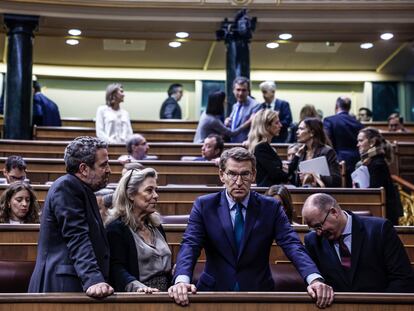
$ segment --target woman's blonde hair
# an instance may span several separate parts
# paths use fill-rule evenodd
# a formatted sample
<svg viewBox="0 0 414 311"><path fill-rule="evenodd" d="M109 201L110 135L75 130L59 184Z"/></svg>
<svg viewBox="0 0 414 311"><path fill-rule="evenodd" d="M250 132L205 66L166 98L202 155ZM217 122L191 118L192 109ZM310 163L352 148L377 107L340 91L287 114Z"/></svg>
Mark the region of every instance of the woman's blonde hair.
<svg viewBox="0 0 414 311"><path fill-rule="evenodd" d="M274 119L278 117L278 112L270 109L263 109L256 113L252 121L251 128L249 133L247 142L248 150L252 153L254 153L254 150L257 145L262 142L267 142L270 135L269 128Z"/></svg>
<svg viewBox="0 0 414 311"><path fill-rule="evenodd" d="M113 105L113 101L115 92L124 87L119 83L111 83L113 84L109 84L106 89L106 105L110 107L114 106Z"/></svg>
<svg viewBox="0 0 414 311"><path fill-rule="evenodd" d="M137 230L139 226L134 218L133 211L134 205L130 198L136 194L139 188L147 177L157 178L157 172L152 168L146 168L142 170L133 169L124 174L120 180L113 196L113 207L111 215L107 218L106 224L107 224L118 218L128 226L135 230ZM160 215L157 213L151 213L144 221L153 226L158 226L161 224Z"/></svg>

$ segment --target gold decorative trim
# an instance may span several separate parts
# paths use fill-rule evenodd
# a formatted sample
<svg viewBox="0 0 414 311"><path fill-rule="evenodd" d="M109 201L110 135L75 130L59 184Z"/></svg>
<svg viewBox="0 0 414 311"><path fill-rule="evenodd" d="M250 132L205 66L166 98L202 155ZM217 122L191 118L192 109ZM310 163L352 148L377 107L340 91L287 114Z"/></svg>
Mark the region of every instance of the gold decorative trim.
<svg viewBox="0 0 414 311"><path fill-rule="evenodd" d="M398 185L401 201L403 208L403 216L399 218L399 225L408 226L413 226L414 224L414 193L408 193L404 191L400 185Z"/></svg>

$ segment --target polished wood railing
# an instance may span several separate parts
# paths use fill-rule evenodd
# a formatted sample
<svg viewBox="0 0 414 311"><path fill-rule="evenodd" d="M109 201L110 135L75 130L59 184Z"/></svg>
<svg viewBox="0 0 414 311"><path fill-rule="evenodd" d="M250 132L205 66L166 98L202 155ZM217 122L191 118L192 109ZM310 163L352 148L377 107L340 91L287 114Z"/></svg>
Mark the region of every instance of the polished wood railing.
<svg viewBox="0 0 414 311"><path fill-rule="evenodd" d="M174 311L183 310L181 306L175 305L167 293L155 293L150 295L138 293L116 293L111 296L101 299L91 298L82 293L51 293L47 294L0 294L0 311L26 311L35 310L52 311L56 310L75 311L100 311L104 310L131 311L141 310L150 311ZM189 296L190 305L184 310L195 311L204 311L213 310L228 311L241 310L264 311L285 310L298 311L317 310L314 301L304 292L211 292L200 292ZM329 310L355 311L353 310L389 311L414 310L414 294L363 293L336 293L334 303Z"/></svg>

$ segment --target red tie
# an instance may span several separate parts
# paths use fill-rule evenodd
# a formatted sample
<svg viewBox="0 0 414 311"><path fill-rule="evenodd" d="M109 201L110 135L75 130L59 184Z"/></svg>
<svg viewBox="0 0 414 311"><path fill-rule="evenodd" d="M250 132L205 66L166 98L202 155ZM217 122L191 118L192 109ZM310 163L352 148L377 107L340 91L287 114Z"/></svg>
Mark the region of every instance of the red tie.
<svg viewBox="0 0 414 311"><path fill-rule="evenodd" d="M341 236L338 241L339 245L339 252L342 265L345 269L350 269L351 267L351 254L349 250L344 241L345 235L341 235Z"/></svg>

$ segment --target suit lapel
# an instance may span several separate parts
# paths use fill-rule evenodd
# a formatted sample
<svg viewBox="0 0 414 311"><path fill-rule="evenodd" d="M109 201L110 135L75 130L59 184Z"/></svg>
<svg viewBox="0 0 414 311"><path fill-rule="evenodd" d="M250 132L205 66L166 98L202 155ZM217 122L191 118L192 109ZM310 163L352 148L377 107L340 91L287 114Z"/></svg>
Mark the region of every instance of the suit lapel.
<svg viewBox="0 0 414 311"><path fill-rule="evenodd" d="M358 220L354 215L350 214L352 218L352 236L351 257L351 265L350 278L351 282L353 281L358 263L359 258L360 256L361 250L365 236L364 228L363 228Z"/></svg>
<svg viewBox="0 0 414 311"><path fill-rule="evenodd" d="M257 198L255 194L255 192L251 191L249 200L248 205L246 211L246 216L243 236L239 252L238 257L240 257L247 243L250 236L252 230L257 220L260 213L260 204L261 203L257 202Z"/></svg>
<svg viewBox="0 0 414 311"><path fill-rule="evenodd" d="M224 231L228 241L232 249L232 252L235 258L237 257L237 249L234 236L233 227L230 215L230 211L225 193L225 191L222 191L221 194L220 202L220 206L218 208L218 215Z"/></svg>

